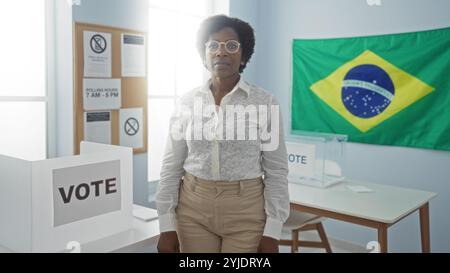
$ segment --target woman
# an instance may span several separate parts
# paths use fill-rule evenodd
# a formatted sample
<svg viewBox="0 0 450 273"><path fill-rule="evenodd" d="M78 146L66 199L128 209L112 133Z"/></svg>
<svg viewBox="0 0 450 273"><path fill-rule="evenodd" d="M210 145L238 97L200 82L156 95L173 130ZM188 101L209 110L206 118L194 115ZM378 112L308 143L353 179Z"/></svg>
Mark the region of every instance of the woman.
<svg viewBox="0 0 450 273"><path fill-rule="evenodd" d="M287 177L288 171L286 150L278 105L273 96L260 88L250 85L241 79L240 75L253 54L255 41L253 30L249 24L236 18L219 15L210 17L203 21L198 32L197 47L204 64L210 73L210 79L206 84L187 93L180 99L179 108L171 119L171 133L167 142L156 199L161 232L158 244L158 252L278 252L278 243L283 223L289 215L289 201L287 185Z"/></svg>

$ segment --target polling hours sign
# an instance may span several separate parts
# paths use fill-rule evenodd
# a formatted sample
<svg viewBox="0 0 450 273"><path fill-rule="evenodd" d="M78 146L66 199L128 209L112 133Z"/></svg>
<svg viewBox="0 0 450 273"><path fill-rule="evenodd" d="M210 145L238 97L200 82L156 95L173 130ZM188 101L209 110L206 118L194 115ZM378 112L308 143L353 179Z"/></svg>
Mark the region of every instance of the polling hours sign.
<svg viewBox="0 0 450 273"><path fill-rule="evenodd" d="M83 107L85 111L94 110L102 110L119 109L121 106L121 79L83 79Z"/></svg>

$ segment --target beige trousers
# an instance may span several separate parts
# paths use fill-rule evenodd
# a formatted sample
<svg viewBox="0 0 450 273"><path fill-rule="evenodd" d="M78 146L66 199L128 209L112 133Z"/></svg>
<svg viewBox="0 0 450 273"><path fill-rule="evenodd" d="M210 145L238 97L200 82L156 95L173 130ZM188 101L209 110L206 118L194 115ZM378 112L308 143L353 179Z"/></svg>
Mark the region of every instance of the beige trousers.
<svg viewBox="0 0 450 273"><path fill-rule="evenodd" d="M256 252L264 229L266 218L264 207L264 185L261 177L253 179L237 181L210 181L201 179L186 172L180 186L178 206L176 210L177 220L177 231L180 242L181 252L191 253L195 252L208 253L252 253Z"/></svg>

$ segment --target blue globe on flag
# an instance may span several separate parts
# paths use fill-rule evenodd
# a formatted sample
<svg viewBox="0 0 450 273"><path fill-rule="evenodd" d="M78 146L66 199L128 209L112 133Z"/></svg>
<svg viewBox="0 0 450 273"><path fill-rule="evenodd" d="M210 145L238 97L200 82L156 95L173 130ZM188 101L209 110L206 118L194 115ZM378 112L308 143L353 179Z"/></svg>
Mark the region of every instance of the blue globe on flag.
<svg viewBox="0 0 450 273"><path fill-rule="evenodd" d="M372 64L365 64L356 66L349 70L344 79L342 86L342 94L341 98L343 103L349 112L358 117L363 118L370 118L378 115L384 111L389 105L393 99L395 94L395 87L389 75L380 67Z"/></svg>

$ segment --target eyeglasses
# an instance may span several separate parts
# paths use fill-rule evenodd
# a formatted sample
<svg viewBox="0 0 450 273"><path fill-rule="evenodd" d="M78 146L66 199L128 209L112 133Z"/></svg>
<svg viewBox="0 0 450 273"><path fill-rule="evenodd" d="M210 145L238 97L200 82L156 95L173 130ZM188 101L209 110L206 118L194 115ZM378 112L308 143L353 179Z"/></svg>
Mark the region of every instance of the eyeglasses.
<svg viewBox="0 0 450 273"><path fill-rule="evenodd" d="M223 44L225 45L225 49L227 53L232 54L237 53L240 47L240 43L238 41L234 40L229 40L225 42L219 42L215 40L209 40L209 41L205 43L206 48L207 52L214 54L217 53L221 45Z"/></svg>

